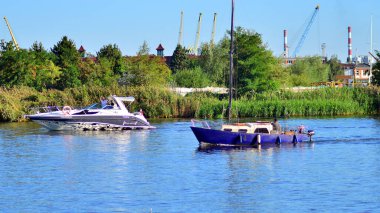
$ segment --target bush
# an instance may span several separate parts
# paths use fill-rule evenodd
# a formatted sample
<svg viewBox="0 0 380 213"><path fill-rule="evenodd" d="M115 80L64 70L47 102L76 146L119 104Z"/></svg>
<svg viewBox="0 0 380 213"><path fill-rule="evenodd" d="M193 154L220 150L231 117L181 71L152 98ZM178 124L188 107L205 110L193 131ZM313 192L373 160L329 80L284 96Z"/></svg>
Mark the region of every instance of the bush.
<svg viewBox="0 0 380 213"><path fill-rule="evenodd" d="M195 67L197 68L178 71L177 72L173 77L174 80L179 87L189 87L187 88L196 87L203 87L210 86L210 81L208 76L202 71L200 67Z"/></svg>

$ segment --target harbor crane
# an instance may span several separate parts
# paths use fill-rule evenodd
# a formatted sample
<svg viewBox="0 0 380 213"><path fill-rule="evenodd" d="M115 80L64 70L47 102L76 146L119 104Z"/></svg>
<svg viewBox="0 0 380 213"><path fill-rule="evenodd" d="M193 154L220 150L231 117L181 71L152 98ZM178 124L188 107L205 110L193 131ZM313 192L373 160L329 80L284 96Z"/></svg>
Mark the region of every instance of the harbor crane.
<svg viewBox="0 0 380 213"><path fill-rule="evenodd" d="M379 60L380 59L375 56L370 52L367 52L378 62Z"/></svg>
<svg viewBox="0 0 380 213"><path fill-rule="evenodd" d="M320 7L318 4L315 8L315 9L303 33L301 38L298 43L294 51L292 56L295 58L300 50L305 40L312 25L318 12L320 8Z"/></svg>
<svg viewBox="0 0 380 213"><path fill-rule="evenodd" d="M195 55L198 55L198 47L199 43L200 33L202 18L202 13L200 13L199 16L197 30L196 34L196 38L194 48L193 52L194 50Z"/></svg>
<svg viewBox="0 0 380 213"><path fill-rule="evenodd" d="M178 45L182 45L183 35L183 11L181 11L181 12L180 27L178 41Z"/></svg>
<svg viewBox="0 0 380 213"><path fill-rule="evenodd" d="M216 29L216 25L217 13L214 13L213 26L212 31L210 44L212 48L214 44L215 33Z"/></svg>
<svg viewBox="0 0 380 213"><path fill-rule="evenodd" d="M14 44L17 50L19 50L19 46L12 31L11 27L6 17L4 17L4 19L5 21L11 36Z"/></svg>

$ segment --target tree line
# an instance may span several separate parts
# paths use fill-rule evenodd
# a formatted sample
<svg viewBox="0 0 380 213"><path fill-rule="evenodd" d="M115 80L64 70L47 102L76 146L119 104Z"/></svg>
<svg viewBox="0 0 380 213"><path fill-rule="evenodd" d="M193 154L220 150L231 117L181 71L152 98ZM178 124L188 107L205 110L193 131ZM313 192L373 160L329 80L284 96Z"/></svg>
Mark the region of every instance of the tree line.
<svg viewBox="0 0 380 213"><path fill-rule="evenodd" d="M30 48L17 50L12 42L0 42L0 85L7 88L26 86L34 88L40 91L48 89L54 89L63 90L67 88L75 88L82 85L108 87L116 84L128 86L171 86L192 87L217 86L227 86L229 71L229 37L227 32L225 37L215 44L206 43L202 44L199 56L191 55L188 49L178 45L172 55L170 63L166 63L165 58L149 54L148 44L144 42L135 56L123 56L121 51L116 44L105 45L92 57L84 57L79 53L74 41L65 36L49 50L45 49L42 43L35 42ZM333 80L335 76L343 73L337 57L333 57L324 64L319 56L307 57L301 60L297 60L293 65L286 67L282 65L281 58L275 57L262 40L262 36L258 33L238 26L235 31L234 68L234 86L240 95L246 96L252 94L268 91L274 91L284 87L301 86L308 86L314 82L320 82ZM373 82L379 84L380 80L380 65L378 62L374 67L374 77Z"/></svg>
<svg viewBox="0 0 380 213"><path fill-rule="evenodd" d="M41 43L35 42L31 48L17 50L12 42L1 42L0 47L0 84L5 87L10 88L18 86L26 86L34 88L38 90L51 89L63 90L67 88L74 88L82 85L107 87L115 84L138 85L152 85L152 86L165 84L171 75L171 71L160 57L152 57L148 55L141 55L134 57L124 57L116 44L109 44L104 46L96 53L96 57L82 57L78 51L74 41L65 36L49 50L51 51L46 50Z"/></svg>

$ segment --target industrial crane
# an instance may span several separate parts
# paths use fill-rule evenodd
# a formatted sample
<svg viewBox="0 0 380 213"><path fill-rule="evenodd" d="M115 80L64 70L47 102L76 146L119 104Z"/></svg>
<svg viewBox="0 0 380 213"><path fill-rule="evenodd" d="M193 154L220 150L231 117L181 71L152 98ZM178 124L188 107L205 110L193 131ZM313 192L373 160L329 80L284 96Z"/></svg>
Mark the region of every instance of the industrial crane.
<svg viewBox="0 0 380 213"><path fill-rule="evenodd" d="M180 27L179 33L178 44L178 45L182 45L183 30L183 11L181 11Z"/></svg>
<svg viewBox="0 0 380 213"><path fill-rule="evenodd" d="M19 46L15 38L9 23L6 17L4 17L4 19L8 28L14 44L15 44L16 49L19 50Z"/></svg>
<svg viewBox="0 0 380 213"><path fill-rule="evenodd" d="M375 56L370 52L368 52L376 61L380 61L378 60L380 59Z"/></svg>
<svg viewBox="0 0 380 213"><path fill-rule="evenodd" d="M200 35L201 24L202 20L202 13L199 14L198 24L197 28L196 39L194 47L194 50L193 50L196 55L198 55L198 47Z"/></svg>
<svg viewBox="0 0 380 213"><path fill-rule="evenodd" d="M216 26L217 13L214 13L213 26L212 31L210 44L212 48L213 44L214 46L214 40L215 36Z"/></svg>
<svg viewBox="0 0 380 213"><path fill-rule="evenodd" d="M311 18L308 23L302 35L302 36L295 49L292 56L295 58L297 55L297 54L302 46L312 25L319 10L320 6L318 5L316 6Z"/></svg>

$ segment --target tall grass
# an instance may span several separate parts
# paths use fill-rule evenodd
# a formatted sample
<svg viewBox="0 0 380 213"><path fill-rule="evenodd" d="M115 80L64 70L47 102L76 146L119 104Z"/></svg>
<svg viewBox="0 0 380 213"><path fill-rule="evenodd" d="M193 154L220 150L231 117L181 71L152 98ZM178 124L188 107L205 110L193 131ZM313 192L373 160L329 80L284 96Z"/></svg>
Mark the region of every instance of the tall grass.
<svg viewBox="0 0 380 213"><path fill-rule="evenodd" d="M120 96L134 96L136 100L129 108L132 111L144 110L146 116L150 117L163 118L179 117L188 118L219 118L224 116L228 105L228 101L226 97L222 98L211 94L191 94L185 97L173 93L166 88L146 87L120 87L116 85L109 87L91 87L85 86L69 89L63 91L55 90L48 90L40 92L28 87L22 87L10 89L0 88L0 121L20 121L24 120L23 115L31 113L30 108L40 106L61 106L65 105L76 106L85 106L95 102L99 102L101 96L117 95ZM328 88L302 92L279 91L259 94L249 97L242 97L233 102L233 110L234 116L245 117L270 117L293 116L323 116L346 115L359 115L378 114L380 107L380 88L376 87L370 87L366 88Z"/></svg>

